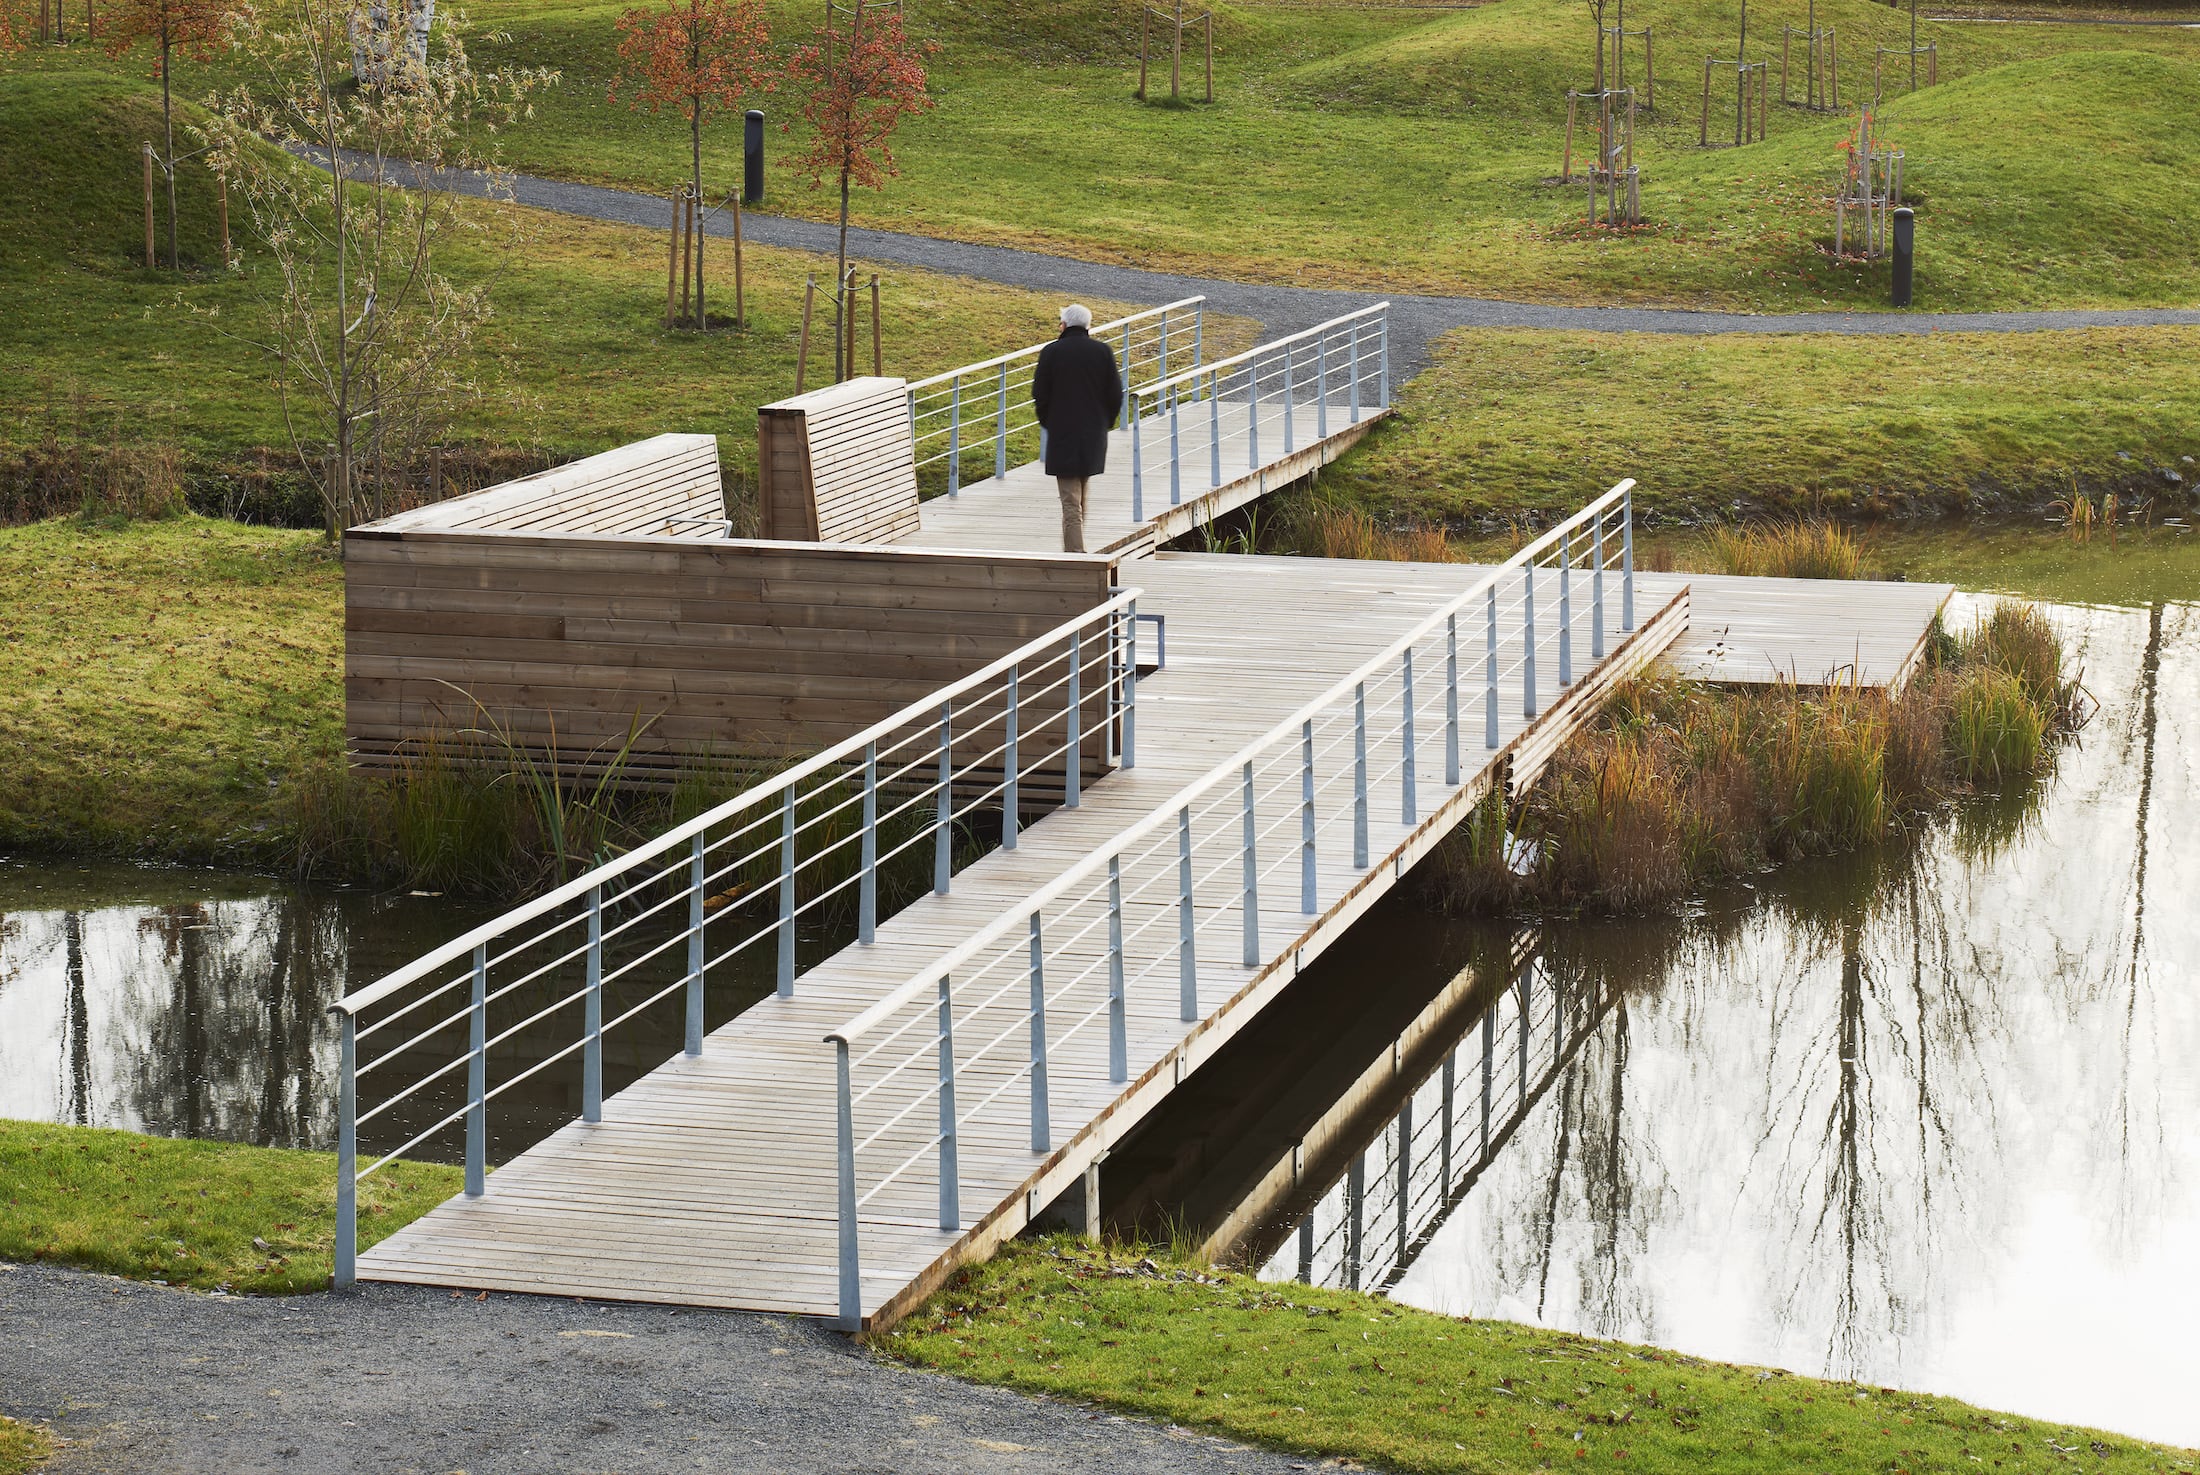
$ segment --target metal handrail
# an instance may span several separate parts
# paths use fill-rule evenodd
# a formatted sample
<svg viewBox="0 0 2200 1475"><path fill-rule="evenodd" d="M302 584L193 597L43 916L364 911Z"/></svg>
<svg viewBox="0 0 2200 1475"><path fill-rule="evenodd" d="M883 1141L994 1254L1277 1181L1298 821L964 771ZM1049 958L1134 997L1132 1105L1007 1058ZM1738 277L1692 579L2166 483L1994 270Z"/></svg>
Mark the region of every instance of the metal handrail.
<svg viewBox="0 0 2200 1475"><path fill-rule="evenodd" d="M926 718L944 703L990 681L1065 638L1067 630L1134 607L1141 589L1119 589L1111 599L1056 629L1030 641L975 672L908 705L879 722L673 828L649 842L483 924L341 999L331 1008L353 1016L406 986L452 963L516 927L587 896L593 890L663 855L699 834L860 752L871 742Z"/></svg>
<svg viewBox="0 0 2200 1475"><path fill-rule="evenodd" d="M1145 817L1035 891L851 1019L823 1037L825 1041L852 1046L879 1023L908 1004L944 974L948 974L1083 881L1096 876L1108 863L1165 824L1175 824L1178 812L1222 784L1236 780L1243 766L1282 742L1299 742L1304 724L1346 699L1446 621L1489 593L1503 579L1618 502L1628 509L1634 479L1628 478L1515 553L1362 664L1149 812ZM1632 630L1632 556L1625 570L1628 610L1621 629Z"/></svg>
<svg viewBox="0 0 2200 1475"><path fill-rule="evenodd" d="M992 358L956 368L909 384L907 388L912 395L921 390L1038 354L1047 344L1033 344ZM1097 338L1108 332L1185 309L1203 307L1205 295L1196 295L1090 326L1088 333Z"/></svg>
<svg viewBox="0 0 2200 1475"><path fill-rule="evenodd" d="M1142 396L1157 396L1166 390L1193 383L1202 378L1224 373L1291 345L1333 332L1339 327L1360 319L1386 315L1391 304L1386 300L1276 339L1265 341L1237 354L1184 371L1130 392Z"/></svg>

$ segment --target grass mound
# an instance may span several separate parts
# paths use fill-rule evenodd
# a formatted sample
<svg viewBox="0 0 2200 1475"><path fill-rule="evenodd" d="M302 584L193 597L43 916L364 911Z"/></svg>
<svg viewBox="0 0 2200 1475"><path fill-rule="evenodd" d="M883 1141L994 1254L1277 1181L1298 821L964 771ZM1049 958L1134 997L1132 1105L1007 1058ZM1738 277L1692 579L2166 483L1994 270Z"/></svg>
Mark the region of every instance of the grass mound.
<svg viewBox="0 0 2200 1475"><path fill-rule="evenodd" d="M332 1272L336 1179L334 1155L144 1136L127 1132L0 1120L0 1258L51 1263L206 1290L285 1295L327 1288ZM407 1162L390 1164L360 1186L359 1227L362 1248L375 1243L461 1189L464 1176L459 1168Z"/></svg>
<svg viewBox="0 0 2200 1475"><path fill-rule="evenodd" d="M964 1273L884 1341L901 1358L969 1379L1062 1397L1083 1398L1258 1444L1415 1472L1609 1468L1707 1475L1784 1471L1865 1472L2000 1469L2008 1475L2062 1469L2075 1448L2100 1472L2189 1470L2190 1454L2049 1421L1989 1413L1952 1399L1758 1369L1516 1324L1442 1317L1369 1296L1167 1262L1165 1255L1056 1242L1010 1245L989 1264Z"/></svg>
<svg viewBox="0 0 2200 1475"><path fill-rule="evenodd" d="M104 273L144 270L143 143L161 144L162 128L159 88L153 84L102 72L26 72L0 77L0 196L10 203L0 215L0 277L58 261ZM183 159L177 173L178 241L187 269L220 266L220 238L216 182L201 160ZM176 108L178 154L191 153L197 146L186 126L203 114L179 98ZM166 260L166 206L164 176L155 168L156 242ZM244 214L240 202L232 217L231 230L241 238Z"/></svg>

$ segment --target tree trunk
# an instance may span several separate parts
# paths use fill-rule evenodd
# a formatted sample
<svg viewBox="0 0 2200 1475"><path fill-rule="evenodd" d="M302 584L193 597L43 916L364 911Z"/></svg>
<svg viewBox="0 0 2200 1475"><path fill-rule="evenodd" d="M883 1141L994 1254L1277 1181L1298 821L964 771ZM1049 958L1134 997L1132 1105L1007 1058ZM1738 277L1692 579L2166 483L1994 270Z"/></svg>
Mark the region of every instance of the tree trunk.
<svg viewBox="0 0 2200 1475"><path fill-rule="evenodd" d="M836 275L835 344L836 384L847 377L844 348L845 324L844 316L848 309L845 287L846 281L847 244L850 204L850 168L844 157L840 178L840 208Z"/></svg>
<svg viewBox="0 0 2200 1475"><path fill-rule="evenodd" d="M700 163L700 130L702 101L701 97L691 97L691 152L693 189L696 203L695 238L696 326L698 330L707 330L707 310L705 306L703 283L703 196Z"/></svg>
<svg viewBox="0 0 2200 1475"><path fill-rule="evenodd" d="M167 180L168 233L172 270L180 272L180 257L178 245L177 207L175 171L176 158L173 133L170 75L171 54L170 16L164 4L161 23L161 64Z"/></svg>

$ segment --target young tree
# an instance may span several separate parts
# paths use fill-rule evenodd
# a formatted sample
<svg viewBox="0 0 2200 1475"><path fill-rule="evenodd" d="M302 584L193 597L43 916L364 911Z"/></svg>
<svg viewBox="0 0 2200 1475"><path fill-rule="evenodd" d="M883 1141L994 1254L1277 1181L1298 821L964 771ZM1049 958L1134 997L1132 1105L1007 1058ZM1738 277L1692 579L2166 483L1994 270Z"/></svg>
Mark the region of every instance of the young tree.
<svg viewBox="0 0 2200 1475"><path fill-rule="evenodd" d="M531 114L530 95L557 80L554 71L474 71L458 23L446 15L418 55L403 44L388 50L384 85L347 85L350 45L369 0L266 0L266 9L236 31L237 57L248 78L217 98L217 119L204 130L214 168L244 201L270 263L264 336L254 340L272 360L294 449L309 471L322 467L328 537L384 503L386 465L408 466L446 427L457 404L473 391L468 352L490 309L486 282L461 287L437 270L440 251L456 237L512 228L508 184L495 169L489 145L496 130ZM478 192L486 174L488 204L461 203L461 191ZM412 25L424 0L410 0L404 22Z"/></svg>
<svg viewBox="0 0 2200 1475"><path fill-rule="evenodd" d="M180 270L176 193L176 155L172 108L172 64L178 50L195 60L205 60L225 33L231 13L242 11L250 0L115 0L98 19L98 33L111 57L119 57L144 39L158 44L158 70L162 91L164 140L163 167L166 178L168 243L171 269Z"/></svg>
<svg viewBox="0 0 2200 1475"><path fill-rule="evenodd" d="M620 15L619 55L626 68L611 84L610 97L615 102L621 85L631 88L634 108L646 105L653 114L668 106L678 108L689 124L691 139L691 186L698 209L702 199L702 133L706 120L739 107L747 95L772 88L767 72L769 31L762 0L662 0L657 7L639 6ZM739 191L734 192L735 223L736 327L745 325L741 289ZM702 301L700 257L695 263L698 305ZM708 325L699 309L697 327Z"/></svg>
<svg viewBox="0 0 2200 1475"><path fill-rule="evenodd" d="M816 41L797 50L787 69L803 92L802 114L811 131L810 143L791 165L817 188L836 178L840 197L835 300L835 378L846 378L842 324L846 311L847 247L851 186L880 189L899 172L889 139L904 119L935 106L927 92L924 58L939 49L936 43L911 41L904 32L900 14L891 12L866 16L862 0L858 0L849 26L828 25L818 28Z"/></svg>

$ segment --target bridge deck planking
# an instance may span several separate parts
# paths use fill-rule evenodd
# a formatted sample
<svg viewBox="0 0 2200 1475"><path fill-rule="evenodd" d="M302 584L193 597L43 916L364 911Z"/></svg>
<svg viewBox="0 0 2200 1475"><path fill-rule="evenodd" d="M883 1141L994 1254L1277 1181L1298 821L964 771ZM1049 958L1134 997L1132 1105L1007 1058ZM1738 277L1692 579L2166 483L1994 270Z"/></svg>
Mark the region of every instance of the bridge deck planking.
<svg viewBox="0 0 2200 1475"><path fill-rule="evenodd" d="M882 925L872 948L852 947L801 976L793 1000L767 999L710 1035L699 1058L677 1057L606 1101L601 1124L567 1126L496 1172L482 1200L455 1200L363 1254L363 1278L833 1314L836 1302L832 1053L823 1035L1189 784L1375 652L1476 576L1470 568L1166 555L1134 566L1149 608L1170 618L1169 666L1140 682L1136 765L1088 788L1079 810L1055 810L1023 832L1016 851L995 851L958 874L948 897L925 897ZM1199 886L1201 1025L1178 1019L1173 882L1173 862L1125 871L1131 1082L1202 1031L1206 1050L1221 1043L1212 1011L1299 950L1301 963L1373 898L1341 911L1338 900L1371 881L1337 851L1349 794L1331 790L1320 802L1319 893L1335 924L1306 948L1309 919L1297 911L1296 816L1277 815L1262 856L1261 968L1238 966L1238 879L1228 867ZM980 1224L1052 1161L1051 1181L1072 1179L1088 1158L1133 1117L1120 1109L1127 1087L1107 1080L1104 1033L1095 1023L1050 1045L1051 1160L1030 1152L1022 1091L1012 1088L960 1138L965 1225ZM972 1233L939 1231L934 1183L910 1173L881 1191L863 1213L865 1311L883 1308ZM1400 820L1392 760L1376 753L1371 850L1377 869L1412 832ZM965 1107L1008 1081L1022 1062L1020 1048L960 1066ZM1443 799L1441 725L1417 734L1424 816ZM866 1160L871 1168L898 1161L930 1136L921 1107ZM880 1115L931 1096L928 1072L909 1070L873 1098ZM1092 932L1073 950L1098 1003L1105 939ZM1478 716L1465 750L1464 792L1483 779ZM1506 707L1505 740L1522 731L1516 701ZM1327 772L1349 765L1349 754L1330 753ZM1067 982L1068 958L1049 966ZM1057 1005L1056 1030L1072 1016Z"/></svg>

